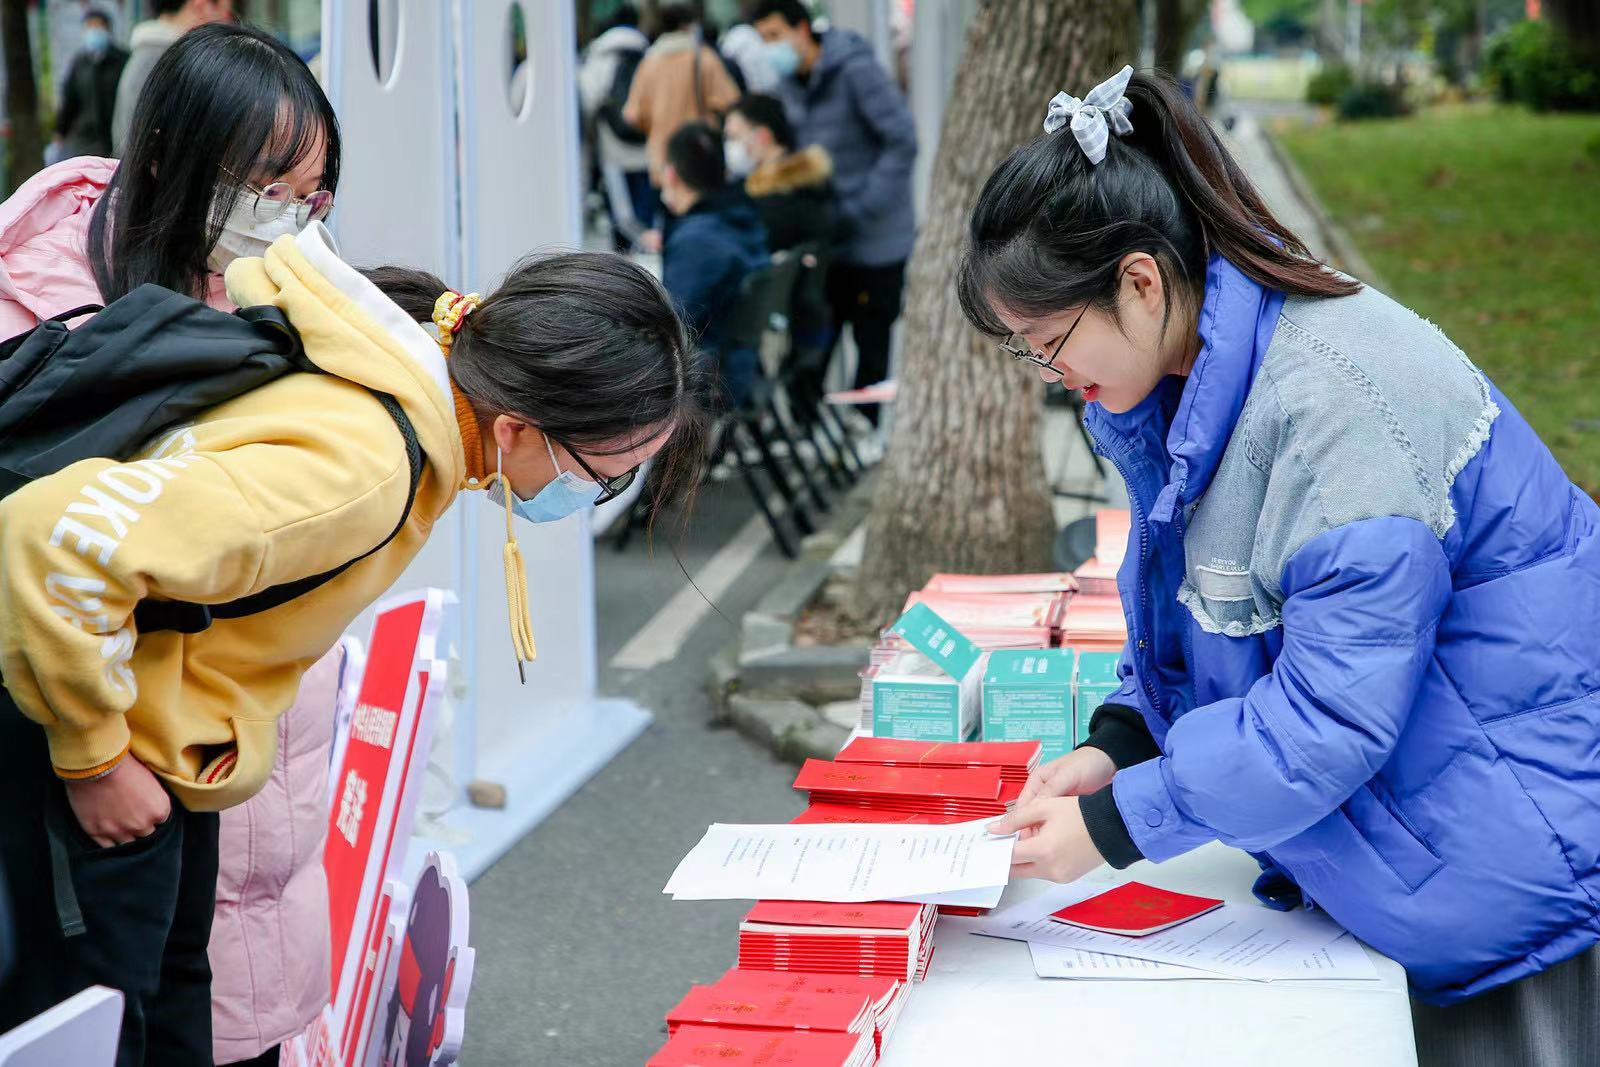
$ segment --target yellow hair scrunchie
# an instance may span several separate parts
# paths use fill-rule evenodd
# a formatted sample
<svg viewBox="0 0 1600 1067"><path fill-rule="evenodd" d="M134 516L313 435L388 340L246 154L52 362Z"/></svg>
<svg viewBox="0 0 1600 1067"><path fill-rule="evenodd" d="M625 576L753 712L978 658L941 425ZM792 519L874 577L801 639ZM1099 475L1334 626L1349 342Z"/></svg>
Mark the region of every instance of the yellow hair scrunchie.
<svg viewBox="0 0 1600 1067"><path fill-rule="evenodd" d="M432 318L438 332L438 343L447 353L452 346L455 334L459 332L467 316L482 304L482 297L478 293L463 294L447 289L435 302Z"/></svg>

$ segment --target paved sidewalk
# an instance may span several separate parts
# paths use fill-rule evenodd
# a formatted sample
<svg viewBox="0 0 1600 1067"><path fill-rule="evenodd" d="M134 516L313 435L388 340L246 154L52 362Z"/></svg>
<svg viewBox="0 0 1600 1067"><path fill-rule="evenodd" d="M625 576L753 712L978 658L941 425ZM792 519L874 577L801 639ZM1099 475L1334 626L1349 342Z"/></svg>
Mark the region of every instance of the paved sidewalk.
<svg viewBox="0 0 1600 1067"><path fill-rule="evenodd" d="M1300 196L1274 154L1260 125L1266 116L1246 102L1231 105L1236 118L1232 131L1221 131L1225 143L1246 172L1278 219L1305 242L1312 253L1320 259L1336 261L1336 256L1315 214Z"/></svg>

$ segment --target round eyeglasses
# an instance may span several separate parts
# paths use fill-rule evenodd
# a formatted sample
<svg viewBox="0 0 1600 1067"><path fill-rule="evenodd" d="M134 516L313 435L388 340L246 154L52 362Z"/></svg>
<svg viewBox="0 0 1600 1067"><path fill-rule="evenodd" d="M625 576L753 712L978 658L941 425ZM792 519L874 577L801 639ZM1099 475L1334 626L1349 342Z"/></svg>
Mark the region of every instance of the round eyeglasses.
<svg viewBox="0 0 1600 1067"><path fill-rule="evenodd" d="M318 189L304 198L297 197L292 186L286 182L274 182L263 188L222 168L255 197L250 213L257 223L267 223L277 220L293 207L295 222L302 228L312 222L323 220L330 214L334 203L334 195L330 190Z"/></svg>

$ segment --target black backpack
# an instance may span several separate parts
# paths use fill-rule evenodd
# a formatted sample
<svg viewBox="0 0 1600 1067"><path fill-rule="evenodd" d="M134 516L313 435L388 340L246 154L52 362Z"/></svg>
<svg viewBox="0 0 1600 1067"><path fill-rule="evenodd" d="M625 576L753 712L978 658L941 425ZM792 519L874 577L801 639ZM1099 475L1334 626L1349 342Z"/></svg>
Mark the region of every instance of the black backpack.
<svg viewBox="0 0 1600 1067"><path fill-rule="evenodd" d="M0 499L30 482L88 458L129 459L161 432L291 372L321 372L305 355L297 332L280 310L271 306L243 308L231 315L157 285L144 285L105 307L87 306L63 313L0 345ZM410 494L398 525L381 543L335 569L218 606L150 599L139 603L133 616L140 632L168 630L191 634L206 630L214 619L239 618L273 609L324 584L394 540L410 515L423 469L424 456L412 423L394 397L374 391L404 438L410 469ZM89 314L94 317L74 331L67 328L67 321Z"/></svg>
<svg viewBox="0 0 1600 1067"><path fill-rule="evenodd" d="M648 137L623 119L623 113L635 74L645 55L645 51L641 49L626 49L614 53L616 64L611 85L606 98L596 112L597 119L619 140L628 145L644 145Z"/></svg>

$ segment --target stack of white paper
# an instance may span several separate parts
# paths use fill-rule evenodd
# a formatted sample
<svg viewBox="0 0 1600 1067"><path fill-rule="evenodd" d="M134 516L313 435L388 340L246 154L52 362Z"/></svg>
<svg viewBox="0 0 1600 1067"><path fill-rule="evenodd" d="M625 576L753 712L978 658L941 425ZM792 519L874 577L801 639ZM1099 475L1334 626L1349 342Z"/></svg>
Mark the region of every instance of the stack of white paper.
<svg viewBox="0 0 1600 1067"><path fill-rule="evenodd" d="M1376 980L1379 975L1359 943L1324 914L1310 911L1279 912L1258 906L1233 903L1158 933L1138 938L1097 932L1058 922L1049 917L1056 911L1102 892L1105 886L1074 884L1057 887L969 926L974 933L1028 942L1037 973L1044 977L1097 978L1230 978L1263 981L1288 980Z"/></svg>
<svg viewBox="0 0 1600 1067"><path fill-rule="evenodd" d="M850 902L901 900L944 902L955 898L996 902L1009 877L1014 836L994 837L984 829L993 819L946 825L876 824L744 825L714 824L679 865L663 891L683 900L748 899Z"/></svg>

